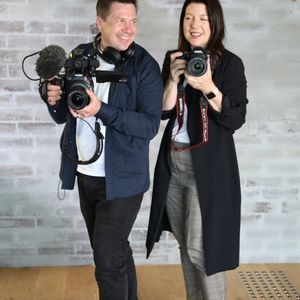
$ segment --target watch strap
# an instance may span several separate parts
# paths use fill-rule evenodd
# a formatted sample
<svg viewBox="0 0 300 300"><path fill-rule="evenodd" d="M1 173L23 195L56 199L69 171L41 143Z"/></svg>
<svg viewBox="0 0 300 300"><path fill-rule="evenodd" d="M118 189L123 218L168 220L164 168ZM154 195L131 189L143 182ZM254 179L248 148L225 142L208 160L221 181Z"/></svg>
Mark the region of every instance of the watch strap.
<svg viewBox="0 0 300 300"><path fill-rule="evenodd" d="M216 97L218 92L218 89L216 88L210 92L205 94L203 92L204 97L208 100L210 100Z"/></svg>

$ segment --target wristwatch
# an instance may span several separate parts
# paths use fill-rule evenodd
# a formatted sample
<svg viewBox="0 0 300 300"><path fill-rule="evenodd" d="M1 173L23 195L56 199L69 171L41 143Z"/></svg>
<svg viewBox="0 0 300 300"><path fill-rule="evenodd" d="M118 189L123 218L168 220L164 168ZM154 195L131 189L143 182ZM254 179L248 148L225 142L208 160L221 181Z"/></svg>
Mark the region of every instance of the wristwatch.
<svg viewBox="0 0 300 300"><path fill-rule="evenodd" d="M210 92L205 94L203 92L203 94L207 100L210 100L216 97L218 90L216 87L214 90Z"/></svg>

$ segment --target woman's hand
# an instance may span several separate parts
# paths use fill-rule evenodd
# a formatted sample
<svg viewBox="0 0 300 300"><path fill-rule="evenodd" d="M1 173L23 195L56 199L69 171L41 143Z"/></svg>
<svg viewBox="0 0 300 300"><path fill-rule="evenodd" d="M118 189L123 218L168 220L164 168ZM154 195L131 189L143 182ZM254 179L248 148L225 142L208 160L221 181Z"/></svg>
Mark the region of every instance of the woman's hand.
<svg viewBox="0 0 300 300"><path fill-rule="evenodd" d="M182 56L184 54L181 52L175 52L170 55L170 70L169 77L166 83L164 88L163 103L163 110L169 110L173 109L176 103L177 97L177 86L180 80L180 76L184 73L186 69L187 63L186 61L182 59L178 59L178 57Z"/></svg>
<svg viewBox="0 0 300 300"><path fill-rule="evenodd" d="M170 55L170 68L169 81L174 83L178 84L180 80L180 75L184 74L186 69L187 63L184 59L177 59L184 54L181 52L175 52Z"/></svg>
<svg viewBox="0 0 300 300"><path fill-rule="evenodd" d="M185 71L184 75L187 83L188 84L195 89L200 90L205 94L206 94L212 91L216 88L214 83L212 79L212 75L210 62L210 58L208 58L207 61L207 68L206 72L202 76L196 77L189 74L188 71Z"/></svg>

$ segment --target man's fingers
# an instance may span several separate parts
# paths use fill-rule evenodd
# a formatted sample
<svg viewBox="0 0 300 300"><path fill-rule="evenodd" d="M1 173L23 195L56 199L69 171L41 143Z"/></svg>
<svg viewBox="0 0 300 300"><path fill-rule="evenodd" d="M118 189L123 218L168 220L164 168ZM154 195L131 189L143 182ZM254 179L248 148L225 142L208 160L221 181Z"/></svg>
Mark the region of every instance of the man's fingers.
<svg viewBox="0 0 300 300"><path fill-rule="evenodd" d="M47 90L50 91L51 90L52 91L56 91L61 90L61 87L57 85L48 84L47 86Z"/></svg>

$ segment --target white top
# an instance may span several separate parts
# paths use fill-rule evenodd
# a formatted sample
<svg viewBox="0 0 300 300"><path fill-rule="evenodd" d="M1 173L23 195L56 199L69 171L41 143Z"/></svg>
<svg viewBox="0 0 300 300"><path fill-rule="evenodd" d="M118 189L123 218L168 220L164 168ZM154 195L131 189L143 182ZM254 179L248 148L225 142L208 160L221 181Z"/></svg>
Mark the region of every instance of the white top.
<svg viewBox="0 0 300 300"><path fill-rule="evenodd" d="M91 158L95 152L96 148L96 137L94 133L86 122L88 122L93 129L95 129L95 125L96 119L95 117L84 118L85 122L77 117L76 142L78 154L78 159L85 161ZM101 132L104 137L103 144L103 150L101 156L93 163L85 165L78 165L76 170L80 173L91 176L104 177L105 175L105 142L106 125L105 127L99 118L98 121L101 127ZM101 102L108 103L109 87L110 89L110 82L101 83L97 83L95 78L93 76L94 88L94 92L97 97ZM113 71L115 66L104 61L102 58L98 57L100 64L98 70L102 70Z"/></svg>
<svg viewBox="0 0 300 300"><path fill-rule="evenodd" d="M183 124L181 128L178 133L177 133L179 126L177 118L176 118L173 129L172 134L172 139L174 139L174 141L181 143L185 143L190 144L190 139L188 135L187 126L188 113L188 109L186 105L186 103L184 103L184 107ZM175 136L175 140L174 138Z"/></svg>

